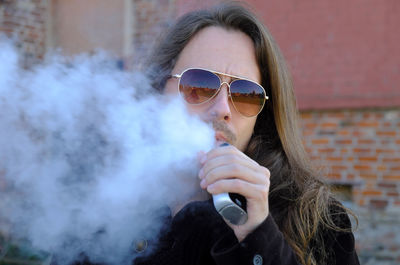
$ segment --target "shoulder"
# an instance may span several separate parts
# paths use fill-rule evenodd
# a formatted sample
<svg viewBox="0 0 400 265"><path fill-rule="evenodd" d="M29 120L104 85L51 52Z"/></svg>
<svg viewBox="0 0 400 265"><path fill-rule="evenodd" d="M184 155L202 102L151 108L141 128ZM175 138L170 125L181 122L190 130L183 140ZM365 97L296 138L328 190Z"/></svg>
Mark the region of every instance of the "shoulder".
<svg viewBox="0 0 400 265"><path fill-rule="evenodd" d="M352 224L351 220L349 216L349 210L342 205L338 200L332 199L329 205L329 217L324 226L322 230L322 235L325 248L329 251L328 255L328 259L335 260L336 263L331 263L334 264L358 264L358 260L355 248L355 241L352 229ZM348 263L350 259L353 263ZM344 263L340 263L340 261L346 262Z"/></svg>
<svg viewBox="0 0 400 265"><path fill-rule="evenodd" d="M349 216L350 210L345 207L342 203L337 200L333 198L331 198L328 205L329 209L329 218L331 219L332 223L332 224L336 226L336 229L343 230L351 231L352 227L352 224ZM350 214L353 215L353 213Z"/></svg>

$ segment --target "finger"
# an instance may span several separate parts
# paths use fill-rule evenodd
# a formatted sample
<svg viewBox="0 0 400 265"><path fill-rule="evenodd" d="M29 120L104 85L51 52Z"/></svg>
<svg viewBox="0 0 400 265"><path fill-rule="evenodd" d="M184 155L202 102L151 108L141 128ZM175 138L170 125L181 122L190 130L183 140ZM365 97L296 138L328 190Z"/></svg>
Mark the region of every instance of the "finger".
<svg viewBox="0 0 400 265"><path fill-rule="evenodd" d="M260 185L251 183L238 179L222 179L212 184L207 187L207 191L212 194L218 194L227 192L228 193L237 193L243 195L246 199L250 200L267 201L269 192L269 182L264 185Z"/></svg>
<svg viewBox="0 0 400 265"><path fill-rule="evenodd" d="M218 167L231 164L240 165L241 165L255 171L259 170L259 166L255 166L251 161L247 159L243 159L243 158L235 154L225 154L227 155L223 155L215 157L207 161L203 166L199 172L199 178L203 178L210 171Z"/></svg>
<svg viewBox="0 0 400 265"><path fill-rule="evenodd" d="M232 162L240 162L244 163L246 160L250 167L254 168L255 169L260 166L258 163L233 146L225 146L223 147L219 147L211 150L203 157L204 161L203 165L210 161L211 161L220 157L224 157L229 160L230 159L232 159Z"/></svg>
<svg viewBox="0 0 400 265"><path fill-rule="evenodd" d="M265 184L269 178L261 171L256 171L240 164L234 164L230 164L222 165L214 168L207 172L201 182L201 186L204 188L209 185L219 180L224 179L231 179L235 178L239 179L255 184Z"/></svg>
<svg viewBox="0 0 400 265"><path fill-rule="evenodd" d="M197 161L202 165L205 163L206 159L206 153L203 151L199 151L197 154Z"/></svg>
<svg viewBox="0 0 400 265"><path fill-rule="evenodd" d="M247 168L249 171L244 174L262 174L264 178L270 178L270 173L268 169L255 163L252 163L252 160L249 158L244 159L242 157L235 155L229 154L227 155L219 156L207 161L200 170L197 176L201 179L205 178L208 174L217 168L232 165L230 168L232 171L233 176L239 176L240 172L244 171Z"/></svg>
<svg viewBox="0 0 400 265"><path fill-rule="evenodd" d="M206 155L206 159L207 161L219 156L230 154L235 154L244 159L248 159L255 165L253 166L258 166L259 164L255 161L250 158L242 152L232 145L228 145L230 146L224 146L215 148L209 151Z"/></svg>

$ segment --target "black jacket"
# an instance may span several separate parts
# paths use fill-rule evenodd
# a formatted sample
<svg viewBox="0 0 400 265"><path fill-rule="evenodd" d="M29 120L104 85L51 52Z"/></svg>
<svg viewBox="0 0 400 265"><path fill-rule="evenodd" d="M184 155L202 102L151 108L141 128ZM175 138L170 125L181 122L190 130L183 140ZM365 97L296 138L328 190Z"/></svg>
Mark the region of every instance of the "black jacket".
<svg viewBox="0 0 400 265"><path fill-rule="evenodd" d="M173 218L168 219L167 231L161 237L154 252L149 255L140 257L134 260L134 265L173 265L245 265L265 265L269 264L280 265L299 264L293 251L284 238L273 218L270 214L266 220L239 244L233 232L215 210L210 200L203 202L194 202L187 205ZM326 264L355 265L359 263L355 248L353 233L327 230L322 232L324 240L324 247L329 254ZM333 207L334 222L343 228L350 228L351 224L347 214L338 212ZM318 257L318 246L314 246Z"/></svg>

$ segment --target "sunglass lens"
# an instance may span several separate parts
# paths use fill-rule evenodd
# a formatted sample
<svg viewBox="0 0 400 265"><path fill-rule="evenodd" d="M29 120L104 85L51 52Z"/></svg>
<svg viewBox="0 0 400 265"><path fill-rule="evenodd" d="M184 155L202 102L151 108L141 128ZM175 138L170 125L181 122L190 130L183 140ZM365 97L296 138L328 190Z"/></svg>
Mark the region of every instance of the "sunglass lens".
<svg viewBox="0 0 400 265"><path fill-rule="evenodd" d="M259 85L257 83L246 80L236 80L232 82L230 87L233 103L236 109L242 114L249 117L257 115L262 109L264 105L265 101L265 93L263 88Z"/></svg>
<svg viewBox="0 0 400 265"><path fill-rule="evenodd" d="M183 73L180 79L179 90L182 95L187 102L191 104L198 104L203 102L209 99L215 95L218 90L220 85L220 81L218 77L214 74L206 70L198 69L189 69Z"/></svg>

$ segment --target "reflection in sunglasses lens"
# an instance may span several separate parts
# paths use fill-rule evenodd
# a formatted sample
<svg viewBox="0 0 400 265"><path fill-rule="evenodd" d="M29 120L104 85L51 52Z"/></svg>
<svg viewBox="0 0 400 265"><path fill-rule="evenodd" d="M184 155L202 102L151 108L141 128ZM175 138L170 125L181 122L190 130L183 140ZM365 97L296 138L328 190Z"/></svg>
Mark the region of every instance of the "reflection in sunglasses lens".
<svg viewBox="0 0 400 265"><path fill-rule="evenodd" d="M184 72L181 77L180 82L179 88L180 92L183 96L186 101L191 104L198 104L203 102L209 99L215 95L219 88L220 82L219 78L211 72L205 70L199 69L191 69Z"/></svg>
<svg viewBox="0 0 400 265"><path fill-rule="evenodd" d="M246 80L236 80L230 84L231 94L234 106L241 113L246 116L253 116L258 114L263 106L264 105L265 97L264 91L261 86L253 82Z"/></svg>

